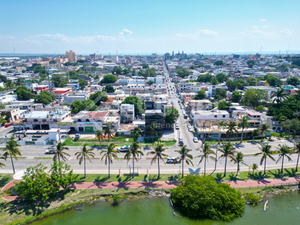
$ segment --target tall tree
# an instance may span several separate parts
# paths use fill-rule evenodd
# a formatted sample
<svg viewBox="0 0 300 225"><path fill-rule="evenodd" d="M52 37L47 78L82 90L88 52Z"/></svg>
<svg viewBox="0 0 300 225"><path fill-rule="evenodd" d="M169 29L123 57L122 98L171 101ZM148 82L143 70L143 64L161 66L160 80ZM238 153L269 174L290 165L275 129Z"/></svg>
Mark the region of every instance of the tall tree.
<svg viewBox="0 0 300 225"><path fill-rule="evenodd" d="M276 102L277 104L280 103L280 102L285 100L288 96L285 92L285 90L283 89L278 89L277 92L273 93L271 96L272 99L273 97L273 103Z"/></svg>
<svg viewBox="0 0 300 225"><path fill-rule="evenodd" d="M242 152L238 152L235 157L234 160L230 160L237 164L237 171L236 176L238 175L240 168L240 163L244 165L248 166L244 161L243 157L244 157L243 153Z"/></svg>
<svg viewBox="0 0 300 225"><path fill-rule="evenodd" d="M66 147L66 143L65 142L63 143L59 142L56 146L56 153L54 157L53 158L54 162L55 161L58 159L59 164L60 162L60 158L64 161L68 160L66 159L68 158L66 157L71 155L64 151L69 150L69 149L70 148Z"/></svg>
<svg viewBox="0 0 300 225"><path fill-rule="evenodd" d="M154 155L151 161L151 165L154 162L155 163L157 159L158 167L158 179L160 179L160 167L159 162L160 158L165 164L163 157L167 157L168 155L163 152L166 150L166 149L163 144L162 144L160 140L154 143L154 150L149 152L147 155Z"/></svg>
<svg viewBox="0 0 300 225"><path fill-rule="evenodd" d="M134 177L134 160L138 161L138 157L143 155L143 152L138 149L141 149L141 147L139 143L140 142L133 142L129 149L129 151L125 154L124 159L127 159L125 160L129 161L131 156L133 160L133 179Z"/></svg>
<svg viewBox="0 0 300 225"><path fill-rule="evenodd" d="M244 116L242 119L242 120L238 125L241 129L242 127L241 142L242 144L243 138L244 129L245 129L249 128L251 124L247 121L251 119Z"/></svg>
<svg viewBox="0 0 300 225"><path fill-rule="evenodd" d="M9 157L10 157L12 166L13 172L15 175L15 170L13 160L13 158L17 160L19 155L20 156L21 156L21 152L18 146L20 146L15 139L15 137L13 134L12 136L8 142L6 143L6 147L1 149L1 150L5 152L2 155L3 159L5 159L5 160Z"/></svg>
<svg viewBox="0 0 300 225"><path fill-rule="evenodd" d="M180 150L176 150L174 151L180 154L179 159L180 157L180 161L182 164L182 179L184 176L184 164L185 162L188 166L189 164L193 165L192 158L193 160L193 156L189 153L193 150L187 148L187 146L186 145L182 146Z"/></svg>
<svg viewBox="0 0 300 225"><path fill-rule="evenodd" d="M223 130L227 127L227 123L226 125L225 121L220 121L219 123L218 121L219 135L219 139L218 144L220 144L221 136L221 132L222 128Z"/></svg>
<svg viewBox="0 0 300 225"><path fill-rule="evenodd" d="M111 122L108 122L104 128L103 127L104 133L104 134L108 136L108 142L111 137L112 137L113 131L113 127Z"/></svg>
<svg viewBox="0 0 300 225"><path fill-rule="evenodd" d="M279 154L279 155L278 159L276 163L278 163L281 158L282 160L281 173L283 173L284 158L286 157L289 160L287 161L292 161L292 160L290 156L293 152L293 150L288 146L284 144L284 145L279 144L278 150Z"/></svg>
<svg viewBox="0 0 300 225"><path fill-rule="evenodd" d="M93 151L94 150L93 148L89 148L88 150L87 145L86 143L82 146L84 147L80 147L80 149L81 151L75 153L76 159L79 160L79 164L80 166L83 160L84 164L84 178L86 178L86 159L88 159L91 163L91 158L94 158L94 154L95 155Z"/></svg>
<svg viewBox="0 0 300 225"><path fill-rule="evenodd" d="M262 165L264 161L264 176L266 173L266 162L267 158L269 158L273 161L275 161L275 160L272 156L273 153L274 155L274 151L271 151L271 145L266 145L261 143L261 146L258 148L262 151L253 155L256 155L254 156L261 155L262 155L260 163L260 165Z"/></svg>
<svg viewBox="0 0 300 225"><path fill-rule="evenodd" d="M296 166L296 172L298 172L298 166L300 154L300 141L299 140L295 142L294 145L294 151L297 155L298 154Z"/></svg>
<svg viewBox="0 0 300 225"><path fill-rule="evenodd" d="M102 156L101 160L105 159L105 165L109 164L108 165L108 178L110 178L110 164L113 163L113 159L117 159L118 158L116 154L120 152L117 150L115 150L115 144L111 143L110 143L107 148L107 150L103 150L100 152L100 156L101 154Z"/></svg>
<svg viewBox="0 0 300 225"><path fill-rule="evenodd" d="M152 137L153 139L153 143L155 138L158 134L156 130L156 126L157 127L155 123L153 121L151 124L146 127L146 128L148 135Z"/></svg>
<svg viewBox="0 0 300 225"><path fill-rule="evenodd" d="M200 149L201 154L195 158L200 158L199 165L204 159L204 176L206 173L206 161L208 161L208 157L209 158L214 161L218 160L214 157L209 155L215 155L215 153L212 149L211 151L211 145L207 144L209 143L204 143L204 146L203 144L201 151Z"/></svg>
<svg viewBox="0 0 300 225"><path fill-rule="evenodd" d="M136 140L137 142L137 140L141 135L141 131L139 127L134 127L131 131L131 136L135 142Z"/></svg>
<svg viewBox="0 0 300 225"><path fill-rule="evenodd" d="M271 132L270 125L269 123L264 123L263 125L262 123L259 129L259 131L263 139L263 136L270 132Z"/></svg>
<svg viewBox="0 0 300 225"><path fill-rule="evenodd" d="M101 139L103 139L104 135L103 136L103 131L99 129L100 130L96 130L95 133L96 138L98 139L100 144L100 148L102 148Z"/></svg>
<svg viewBox="0 0 300 225"><path fill-rule="evenodd" d="M227 159L228 157L232 159L233 161L235 160L234 156L236 152L235 148L230 142L226 142L228 143L224 143L220 148L217 149L222 153L219 158L219 159L224 158L225 158L224 174L224 178L226 175Z"/></svg>
<svg viewBox="0 0 300 225"><path fill-rule="evenodd" d="M231 136L236 135L234 134L238 134L238 132L236 122L232 121L230 121L228 125L227 123L227 130L226 135L229 140L229 144L230 142Z"/></svg>

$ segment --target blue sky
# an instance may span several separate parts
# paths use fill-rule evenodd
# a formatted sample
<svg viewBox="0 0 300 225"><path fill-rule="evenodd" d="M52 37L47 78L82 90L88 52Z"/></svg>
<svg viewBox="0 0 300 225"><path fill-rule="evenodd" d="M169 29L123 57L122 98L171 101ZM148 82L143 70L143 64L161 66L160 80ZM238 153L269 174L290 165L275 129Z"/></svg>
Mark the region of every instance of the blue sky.
<svg viewBox="0 0 300 225"><path fill-rule="evenodd" d="M189 53L222 52L257 52L262 46L262 51L271 51L300 50L300 0L295 0L277 1L279 0L242 1L231 0L207 1L199 0L195 1L159 0L145 1L135 0L114 0L110 1L96 0L79 1L75 0L25 0L0 0L0 53L12 53L15 46L16 53L63 53L67 50L72 50L80 54L84 54L97 52L104 54L115 54L117 49L120 54L131 53L159 53L184 51Z"/></svg>

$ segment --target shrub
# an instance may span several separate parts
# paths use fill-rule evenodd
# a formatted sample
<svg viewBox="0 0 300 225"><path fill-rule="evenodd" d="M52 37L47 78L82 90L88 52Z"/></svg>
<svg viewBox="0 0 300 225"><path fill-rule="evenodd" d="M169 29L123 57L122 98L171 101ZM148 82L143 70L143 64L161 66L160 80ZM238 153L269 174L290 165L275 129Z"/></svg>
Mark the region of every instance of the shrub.
<svg viewBox="0 0 300 225"><path fill-rule="evenodd" d="M172 189L171 194L171 198L175 206L179 207L184 215L191 218L206 218L216 220L232 221L235 217L239 217L243 215L245 206L245 201L241 197L241 193L233 188L231 188L229 184L223 183L216 183L215 179L209 176L202 176L188 175L182 179L178 187Z"/></svg>
<svg viewBox="0 0 300 225"><path fill-rule="evenodd" d="M255 195L252 193L246 193L245 200L249 202L254 205L255 205L259 202L260 198L256 195Z"/></svg>
<svg viewBox="0 0 300 225"><path fill-rule="evenodd" d="M119 203L121 199L120 195L115 195L112 197L113 201L114 204L118 204Z"/></svg>

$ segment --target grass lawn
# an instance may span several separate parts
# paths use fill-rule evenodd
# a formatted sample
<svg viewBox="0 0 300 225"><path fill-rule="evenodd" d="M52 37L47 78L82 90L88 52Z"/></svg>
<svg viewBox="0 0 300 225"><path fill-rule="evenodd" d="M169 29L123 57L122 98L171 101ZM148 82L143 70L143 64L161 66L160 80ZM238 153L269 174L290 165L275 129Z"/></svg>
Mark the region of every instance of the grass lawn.
<svg viewBox="0 0 300 225"><path fill-rule="evenodd" d="M120 136L116 137L113 137L108 140L109 139L103 139L102 138L101 143L103 142L132 142L133 140L133 138L129 138ZM79 141L77 142L98 142L99 144L99 140L97 139L79 139L75 142ZM128 141L127 140L128 138Z"/></svg>
<svg viewBox="0 0 300 225"><path fill-rule="evenodd" d="M112 174L111 177L112 178L107 179L108 175L106 174L87 174L86 180L85 178L84 180L84 175L80 174L78 174L77 177L78 178L80 182L120 182L139 181L167 181L172 180L174 181L179 179L180 177L180 175L168 174L161 174L161 175L160 179L157 179L157 175L153 174L150 174L148 178L146 174L142 174L136 175L133 179L132 175L121 175L119 178L119 175Z"/></svg>

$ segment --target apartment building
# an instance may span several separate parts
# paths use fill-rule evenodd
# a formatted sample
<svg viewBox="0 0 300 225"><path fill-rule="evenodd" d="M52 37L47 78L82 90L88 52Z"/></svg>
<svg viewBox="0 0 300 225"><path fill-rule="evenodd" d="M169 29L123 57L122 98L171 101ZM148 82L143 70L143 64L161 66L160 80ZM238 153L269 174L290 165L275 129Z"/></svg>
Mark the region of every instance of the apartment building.
<svg viewBox="0 0 300 225"><path fill-rule="evenodd" d="M120 109L121 124L122 123L132 123L135 119L135 111L134 104L121 104Z"/></svg>
<svg viewBox="0 0 300 225"><path fill-rule="evenodd" d="M76 62L77 60L77 56L75 51L74 53L71 49L70 51L66 51L66 55L65 53L66 58L68 58L68 62Z"/></svg>

